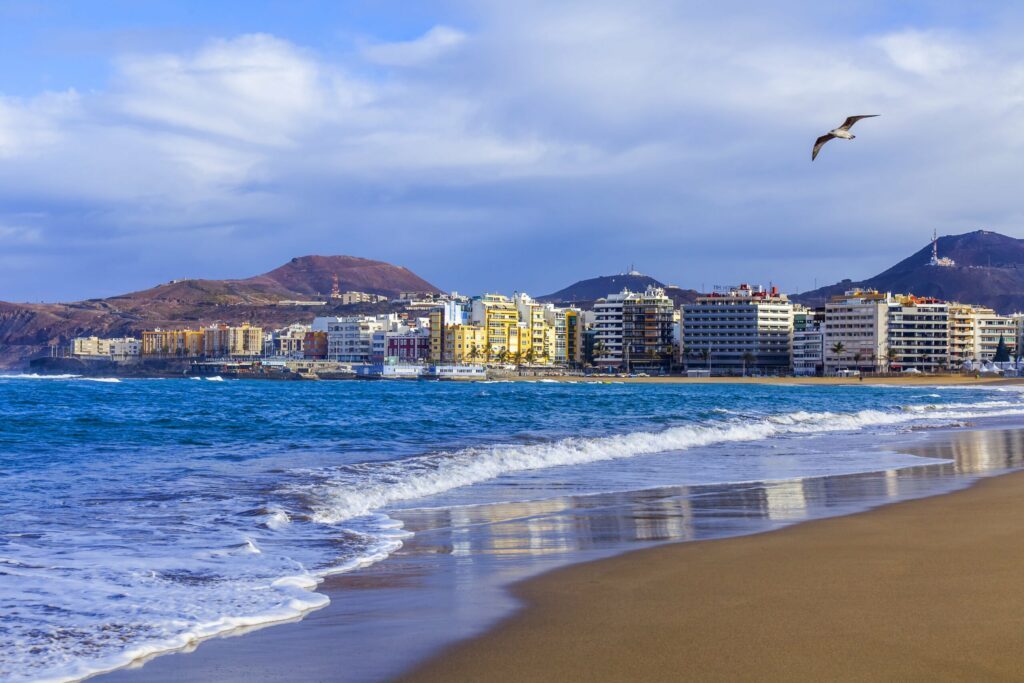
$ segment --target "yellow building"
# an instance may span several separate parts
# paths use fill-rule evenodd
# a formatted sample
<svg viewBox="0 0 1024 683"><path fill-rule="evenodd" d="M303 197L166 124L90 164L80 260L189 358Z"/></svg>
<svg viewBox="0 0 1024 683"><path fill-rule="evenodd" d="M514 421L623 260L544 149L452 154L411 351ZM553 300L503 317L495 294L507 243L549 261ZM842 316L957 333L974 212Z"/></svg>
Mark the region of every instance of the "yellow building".
<svg viewBox="0 0 1024 683"><path fill-rule="evenodd" d="M146 355L154 355L196 357L203 355L205 334L203 330L158 330L144 331L142 335L141 354Z"/></svg>
<svg viewBox="0 0 1024 683"><path fill-rule="evenodd" d="M441 361L447 363L479 363L485 361L485 350L487 335L485 328L481 326L471 325L450 325L445 327L444 342L444 347Z"/></svg>
<svg viewBox="0 0 1024 683"><path fill-rule="evenodd" d="M545 314L545 307L525 294L518 294L515 299L515 303L519 316L521 341L520 348L524 356L528 357L531 363L550 363L556 355L555 342L555 327L547 318Z"/></svg>
<svg viewBox="0 0 1024 683"><path fill-rule="evenodd" d="M474 325L481 326L486 330L486 342L484 347L485 361L493 361L501 356L508 357L520 351L519 313L515 303L504 295L486 294L473 300L472 309L472 321Z"/></svg>
<svg viewBox="0 0 1024 683"><path fill-rule="evenodd" d="M211 325L204 330L204 355L210 358L216 358L230 356L257 356L262 355L263 345L263 328L252 326L247 322L239 326L231 326L224 324Z"/></svg>

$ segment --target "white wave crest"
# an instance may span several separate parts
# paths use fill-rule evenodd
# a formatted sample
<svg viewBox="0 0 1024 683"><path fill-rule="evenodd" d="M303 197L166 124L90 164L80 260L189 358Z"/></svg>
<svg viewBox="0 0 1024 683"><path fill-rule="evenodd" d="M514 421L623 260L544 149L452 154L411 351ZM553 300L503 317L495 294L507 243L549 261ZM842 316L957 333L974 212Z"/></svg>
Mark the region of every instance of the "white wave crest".
<svg viewBox="0 0 1024 683"><path fill-rule="evenodd" d="M484 482L509 473L560 466L575 465L663 452L683 450L720 443L754 441L775 436L861 430L865 428L921 421L954 423L967 418L1024 414L1024 404L994 401L977 404L956 404L949 406L912 406L913 410L891 411L865 410L854 413L813 412L801 411L754 420L732 420L718 424L678 426L659 432L637 432L601 438L570 438L543 444L498 446L437 453L384 463L378 462L348 466L335 471L313 491L314 502L312 519L318 523L334 524L399 502L442 493L456 488Z"/></svg>

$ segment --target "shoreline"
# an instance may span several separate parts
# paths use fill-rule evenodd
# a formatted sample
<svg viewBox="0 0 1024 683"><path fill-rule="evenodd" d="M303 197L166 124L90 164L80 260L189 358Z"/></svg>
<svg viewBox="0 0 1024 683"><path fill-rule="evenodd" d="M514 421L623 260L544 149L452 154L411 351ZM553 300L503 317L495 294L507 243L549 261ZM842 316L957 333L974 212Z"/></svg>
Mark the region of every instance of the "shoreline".
<svg viewBox="0 0 1024 683"><path fill-rule="evenodd" d="M122 669L102 676L103 680L161 682L216 674L224 680L272 681L290 672L308 677L329 676L330 671L344 671L351 662L335 651L334 645L356 639L354 651L364 651L369 642L359 643L368 594L376 592L386 596L370 598L371 612L414 609L410 604L436 612L430 616L419 611L412 620L425 630L446 608L433 603L437 593L419 588L408 594L410 581L423 582L423 558L443 550L454 537L417 532L412 542L423 547L407 549L372 568L331 578L321 588L332 600L328 606L291 625L258 630L243 638L214 638L187 656L158 657L141 668ZM986 449L975 444L974 456L962 452L964 443L1006 441L1000 449L1013 451L1024 435L1016 424L990 427L946 430L927 439L895 444L890 450L936 458L963 459L963 468L939 461L899 470L899 475L888 476L883 472L843 475L800 480L806 494L835 496L839 507L824 517L787 518L788 509L781 510L784 521L757 531L742 531L725 539L741 542L745 539L775 535L767 532L802 527L833 519L845 519L904 504L898 500L945 499L947 493L969 486L977 479L1021 462L977 459ZM523 575L526 580L497 581L469 601L486 605L493 615L466 631L406 654L410 662L382 671L371 666L366 675L355 674L353 680L390 680L397 676L413 681L464 648L476 648L533 611L523 607L523 590L539 581L555 580L555 594L566 594L566 582L559 577L578 568L628 558L634 555L685 546L700 547L719 541L691 532L684 536L631 547L620 542L612 552L579 555L574 559L550 560ZM751 499L753 489L772 489L789 495L792 485L785 482L737 489L719 503L704 504L728 514L733 504ZM849 481L876 491L873 504L852 489L843 496ZM445 672L438 680L471 679L484 672ZM289 657L268 657L267 652L289 652ZM876 497L879 490L889 490L888 499ZM687 518L699 512L687 507ZM932 485L927 481L944 471ZM362 606L350 607L353 598Z"/></svg>
<svg viewBox="0 0 1024 683"><path fill-rule="evenodd" d="M870 679L969 680L998 677L1019 678L1024 670L1024 597L1018 589L1024 557L1024 471L982 478L960 490L888 504L853 514L810 520L768 532L723 539L661 545L555 570L516 584L510 590L522 607L486 633L449 647L395 680L413 683L458 680L561 681L676 680L679 676L715 680Z"/></svg>

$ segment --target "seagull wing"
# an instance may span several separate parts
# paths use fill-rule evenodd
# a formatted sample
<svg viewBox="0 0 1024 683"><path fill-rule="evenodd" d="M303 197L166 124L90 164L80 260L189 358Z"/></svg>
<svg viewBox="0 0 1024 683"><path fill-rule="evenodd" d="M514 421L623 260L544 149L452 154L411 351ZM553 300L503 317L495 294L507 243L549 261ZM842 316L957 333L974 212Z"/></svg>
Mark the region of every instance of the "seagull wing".
<svg viewBox="0 0 1024 683"><path fill-rule="evenodd" d="M835 137L835 136L830 133L826 133L828 134L823 135L817 139L813 148L812 153L812 161L816 159L817 156L824 144Z"/></svg>
<svg viewBox="0 0 1024 683"><path fill-rule="evenodd" d="M839 128L841 130L848 130L858 121L867 118L876 117L880 115L856 115L854 116L849 116Z"/></svg>

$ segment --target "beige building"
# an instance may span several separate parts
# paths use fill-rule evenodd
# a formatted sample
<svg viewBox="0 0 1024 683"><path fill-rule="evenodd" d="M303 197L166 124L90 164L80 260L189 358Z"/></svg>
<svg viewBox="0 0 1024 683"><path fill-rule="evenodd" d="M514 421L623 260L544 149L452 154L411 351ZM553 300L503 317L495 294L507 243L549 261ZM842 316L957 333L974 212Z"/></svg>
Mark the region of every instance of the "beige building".
<svg viewBox="0 0 1024 683"><path fill-rule="evenodd" d="M828 375L843 370L879 371L887 367L888 317L890 305L897 303L890 295L872 290L851 290L843 295L835 296L825 304L824 333L824 372Z"/></svg>
<svg viewBox="0 0 1024 683"><path fill-rule="evenodd" d="M166 330L156 329L156 330L142 332L142 341L141 354L146 355L188 357L198 357L205 354L205 330Z"/></svg>
<svg viewBox="0 0 1024 683"><path fill-rule="evenodd" d="M238 357L252 357L262 355L263 347L263 328L250 325L248 322L238 326L231 326L224 324L211 325L204 330L204 355L210 358L233 356Z"/></svg>

